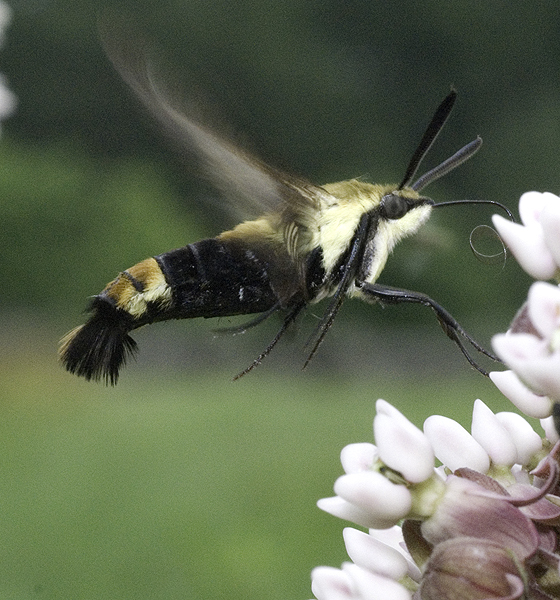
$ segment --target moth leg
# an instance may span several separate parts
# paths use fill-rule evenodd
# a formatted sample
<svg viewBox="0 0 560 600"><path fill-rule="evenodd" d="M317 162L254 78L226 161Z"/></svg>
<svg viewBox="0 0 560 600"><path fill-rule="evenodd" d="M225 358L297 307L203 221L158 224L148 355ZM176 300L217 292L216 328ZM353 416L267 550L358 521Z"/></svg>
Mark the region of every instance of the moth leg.
<svg viewBox="0 0 560 600"><path fill-rule="evenodd" d="M256 317L238 326L224 327L219 327L212 330L213 333L224 334L230 334L234 335L243 333L247 330L256 326L263 322L276 312L281 309L281 304L278 302L269 309Z"/></svg>
<svg viewBox="0 0 560 600"><path fill-rule="evenodd" d="M306 347L315 341L306 361L302 367L305 369L314 356L328 331L332 325L344 299L347 290L356 274L364 249L367 238L367 233L370 226L370 220L367 213L361 216L360 222L350 246L349 251L349 255L342 268L341 279L329 305L315 330L307 342Z"/></svg>
<svg viewBox="0 0 560 600"><path fill-rule="evenodd" d="M344 299L343 292L346 290L340 285L337 291L315 330L306 343L304 347L308 347L314 340L313 346L301 370L307 369L306 368L316 353L325 336L332 325Z"/></svg>
<svg viewBox="0 0 560 600"><path fill-rule="evenodd" d="M288 328L295 320L301 311L306 305L306 301L300 301L293 306L289 311L279 331L268 346L251 364L233 378L234 381L247 374L256 367L261 364L262 360L269 354L285 332L286 332Z"/></svg>
<svg viewBox="0 0 560 600"><path fill-rule="evenodd" d="M468 334L448 311L435 301L423 293L360 281L356 281L356 285L365 296L376 299L383 304L396 304L405 302L421 304L430 307L434 312L443 330L449 338L455 342L469 363L483 375L488 376L488 372L474 360L465 346L464 339L477 351L494 361L501 363L500 359L485 349Z"/></svg>

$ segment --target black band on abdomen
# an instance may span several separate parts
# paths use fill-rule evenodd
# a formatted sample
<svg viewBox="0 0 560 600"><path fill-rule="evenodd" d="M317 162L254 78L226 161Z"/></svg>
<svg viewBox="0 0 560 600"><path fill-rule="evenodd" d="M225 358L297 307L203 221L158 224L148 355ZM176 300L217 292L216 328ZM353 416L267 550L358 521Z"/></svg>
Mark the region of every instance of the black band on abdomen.
<svg viewBox="0 0 560 600"><path fill-rule="evenodd" d="M240 245L211 238L184 247L155 257L163 273L168 284L172 288L174 301L171 310L174 314L166 318L213 317L264 312L279 302L271 286L266 262L257 257L254 252Z"/></svg>

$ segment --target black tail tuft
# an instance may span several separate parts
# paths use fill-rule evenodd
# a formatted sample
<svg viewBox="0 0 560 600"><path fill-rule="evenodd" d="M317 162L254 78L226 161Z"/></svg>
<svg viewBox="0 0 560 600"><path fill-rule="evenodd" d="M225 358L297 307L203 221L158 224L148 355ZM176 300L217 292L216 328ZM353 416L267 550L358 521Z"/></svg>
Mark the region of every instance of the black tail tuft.
<svg viewBox="0 0 560 600"><path fill-rule="evenodd" d="M100 298L96 298L92 305L93 314L87 322L71 331L61 339L59 353L60 359L65 367L70 373L85 377L88 380L98 380L103 379L107 385L115 385L118 380L120 368L125 364L128 357L135 354L138 345L128 334L131 329L130 324L130 316Z"/></svg>

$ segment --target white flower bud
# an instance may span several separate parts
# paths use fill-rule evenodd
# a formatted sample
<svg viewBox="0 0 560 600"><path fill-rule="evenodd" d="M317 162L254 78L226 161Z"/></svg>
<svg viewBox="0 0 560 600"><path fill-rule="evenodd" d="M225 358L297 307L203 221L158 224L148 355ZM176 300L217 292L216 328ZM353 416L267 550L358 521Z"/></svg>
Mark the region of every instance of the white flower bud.
<svg viewBox="0 0 560 600"><path fill-rule="evenodd" d="M411 595L404 586L389 578L369 572L353 564L345 563L342 570L349 575L357 592L356 597L362 600L411 600Z"/></svg>
<svg viewBox="0 0 560 600"><path fill-rule="evenodd" d="M517 449L508 431L500 422L488 407L480 400L476 400L473 408L472 429L472 435L486 451L494 463L501 465L506 465L511 466L517 462Z"/></svg>
<svg viewBox="0 0 560 600"><path fill-rule="evenodd" d="M527 416L541 419L550 416L552 408L552 402L547 396L543 396L536 394L527 388L513 371L509 370L507 371L492 372L488 374L492 381L504 396L505 396L520 410Z"/></svg>
<svg viewBox="0 0 560 600"><path fill-rule="evenodd" d="M312 590L317 600L352 600L355 596L352 590L352 584L350 576L339 569L325 566L321 566L313 569L311 574L312 582Z"/></svg>
<svg viewBox="0 0 560 600"><path fill-rule="evenodd" d="M552 255L557 266L560 267L560 198L554 196L556 200L547 203L542 212L542 224L545 243Z"/></svg>
<svg viewBox="0 0 560 600"><path fill-rule="evenodd" d="M333 497L324 498L317 501L318 508L334 516L367 528L373 527L374 528L378 526L378 519L368 510L364 510L338 496Z"/></svg>
<svg viewBox="0 0 560 600"><path fill-rule="evenodd" d="M545 282L535 282L529 290L527 307L529 317L535 328L539 332L543 338L550 340L554 335L560 326L560 289L557 285L553 285Z"/></svg>
<svg viewBox="0 0 560 600"><path fill-rule="evenodd" d="M452 471L464 467L470 468L485 474L490 466L490 460L488 454L480 444L475 440L473 436L457 422L449 418L438 415L434 415L425 420L424 431L430 442L438 459Z"/></svg>
<svg viewBox="0 0 560 600"><path fill-rule="evenodd" d="M346 474L348 474L371 470L372 467L378 456L377 448L373 444L367 443L354 443L344 447L341 452L341 463Z"/></svg>
<svg viewBox="0 0 560 600"><path fill-rule="evenodd" d="M536 433L528 422L521 416L515 413L509 412L500 412L495 415L496 419L503 425L508 432L517 449L517 458L516 463L523 465L528 464L533 456L542 449L542 441L540 436Z"/></svg>
<svg viewBox="0 0 560 600"><path fill-rule="evenodd" d="M400 412L383 400L378 400L376 404L377 413L374 420L374 434L381 460L389 467L401 473L406 480L412 483L418 483L426 480L433 474L434 466L434 454L428 438Z"/></svg>
<svg viewBox="0 0 560 600"><path fill-rule="evenodd" d="M551 279L557 271L557 266L545 243L542 228L538 227L525 227L502 217L498 215L493 215L492 220L495 227L501 237L515 257L520 266L530 275L536 279L544 280Z"/></svg>
<svg viewBox="0 0 560 600"><path fill-rule="evenodd" d="M539 420L545 433L547 439L554 444L560 441L560 435L556 429L554 421L552 415L547 418Z"/></svg>
<svg viewBox="0 0 560 600"><path fill-rule="evenodd" d="M336 494L365 512L369 512L371 516L371 523L367 526L381 529L392 526L409 513L412 502L410 491L403 485L394 484L381 474L376 472L363 472L342 476L337 479L334 486L334 490Z"/></svg>
<svg viewBox="0 0 560 600"><path fill-rule="evenodd" d="M349 556L355 564L369 571L397 580L402 578L408 573L408 564L402 553L395 549L367 534L349 527L344 529L343 534L347 552Z"/></svg>

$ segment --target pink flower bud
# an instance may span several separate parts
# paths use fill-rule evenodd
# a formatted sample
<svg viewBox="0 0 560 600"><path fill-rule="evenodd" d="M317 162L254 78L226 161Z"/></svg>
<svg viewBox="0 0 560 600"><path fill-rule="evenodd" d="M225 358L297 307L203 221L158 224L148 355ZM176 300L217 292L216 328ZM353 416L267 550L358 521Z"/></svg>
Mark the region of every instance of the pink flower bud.
<svg viewBox="0 0 560 600"><path fill-rule="evenodd" d="M511 600L525 597L523 580L517 564L507 549L487 540L466 537L449 540L438 545L434 550L426 566L425 574L421 586L421 600L465 600L496 599Z"/></svg>

